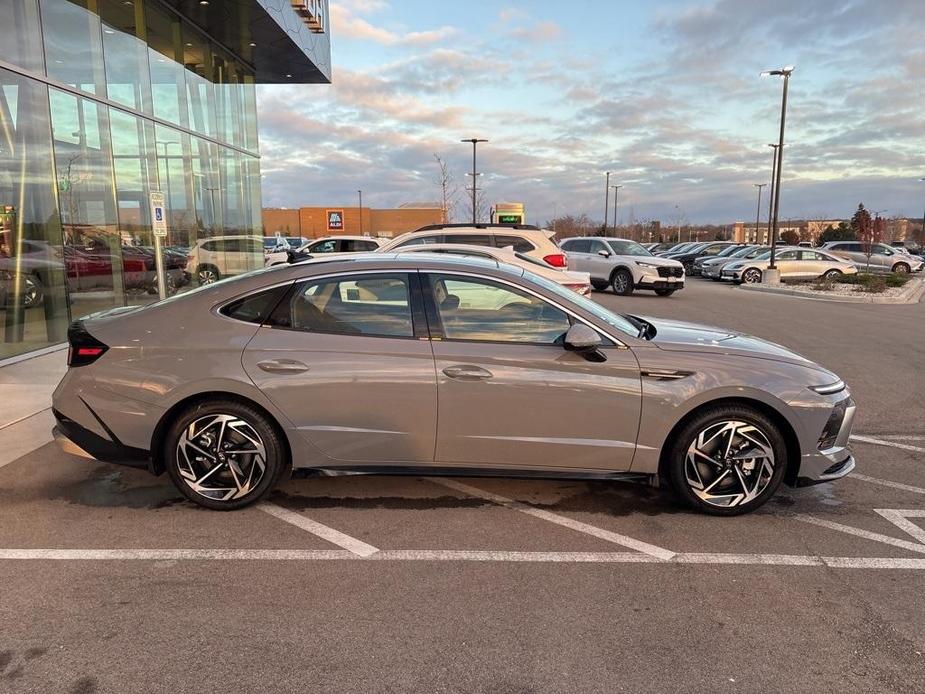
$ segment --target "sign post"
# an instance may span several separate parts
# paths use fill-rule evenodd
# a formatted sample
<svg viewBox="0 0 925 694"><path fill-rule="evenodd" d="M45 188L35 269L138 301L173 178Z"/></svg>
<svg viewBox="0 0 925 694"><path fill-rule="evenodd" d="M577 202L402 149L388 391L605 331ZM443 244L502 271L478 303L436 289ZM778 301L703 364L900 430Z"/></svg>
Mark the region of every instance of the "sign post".
<svg viewBox="0 0 925 694"><path fill-rule="evenodd" d="M159 191L149 191L150 206L155 257L158 294L160 299L166 298L166 277L162 251L162 239L167 236L167 222L164 192Z"/></svg>

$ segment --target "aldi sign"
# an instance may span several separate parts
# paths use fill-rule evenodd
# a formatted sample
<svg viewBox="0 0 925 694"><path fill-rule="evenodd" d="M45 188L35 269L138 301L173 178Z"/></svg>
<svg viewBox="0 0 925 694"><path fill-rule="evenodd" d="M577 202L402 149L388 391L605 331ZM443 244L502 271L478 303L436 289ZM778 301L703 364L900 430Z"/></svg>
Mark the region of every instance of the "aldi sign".
<svg viewBox="0 0 925 694"><path fill-rule="evenodd" d="M343 210L326 210L327 226L327 231L344 231L344 215Z"/></svg>

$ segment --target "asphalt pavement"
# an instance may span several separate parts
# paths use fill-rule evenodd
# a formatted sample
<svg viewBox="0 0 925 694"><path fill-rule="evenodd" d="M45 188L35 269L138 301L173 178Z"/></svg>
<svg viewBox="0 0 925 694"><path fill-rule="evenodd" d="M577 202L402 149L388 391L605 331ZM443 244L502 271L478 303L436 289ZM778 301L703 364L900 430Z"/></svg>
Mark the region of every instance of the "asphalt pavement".
<svg viewBox="0 0 925 694"><path fill-rule="evenodd" d="M783 343L832 368L849 382L859 406L856 474L835 484L783 491L757 513L730 520L690 514L662 491L630 484L527 480L354 477L289 480L263 506L232 513L207 512L185 502L163 477L66 457L50 443L0 468L0 692L512 692L764 692L925 691L925 440L920 363L925 307L834 304L738 291L728 286L695 280L674 297L594 295L602 304L643 315L662 316L736 328Z"/></svg>

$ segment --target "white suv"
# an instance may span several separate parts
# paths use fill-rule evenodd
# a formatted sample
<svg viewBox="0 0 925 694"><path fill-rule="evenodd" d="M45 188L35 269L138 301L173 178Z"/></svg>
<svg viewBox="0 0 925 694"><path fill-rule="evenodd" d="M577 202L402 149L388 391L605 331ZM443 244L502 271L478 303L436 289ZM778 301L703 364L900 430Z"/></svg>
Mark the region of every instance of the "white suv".
<svg viewBox="0 0 925 694"><path fill-rule="evenodd" d="M636 289L650 289L660 296L669 296L684 287L685 273L683 265L678 261L655 256L638 243L630 240L600 237L567 238L560 245L568 254L568 269L590 273L592 286L599 291L611 286L618 295L629 295Z"/></svg>
<svg viewBox="0 0 925 694"><path fill-rule="evenodd" d="M413 232L409 232L397 237L380 248L377 252L391 252L408 246L428 244L457 244L483 246L499 248L513 247L514 251L542 261L554 267L563 268L568 266L567 257L553 241L554 232L543 230L531 225L469 224L443 224L427 226Z"/></svg>
<svg viewBox="0 0 925 694"><path fill-rule="evenodd" d="M264 251L262 238L258 236L229 235L201 239L188 251L187 270L199 285L210 284L225 277L244 273L262 267L264 262Z"/></svg>
<svg viewBox="0 0 925 694"><path fill-rule="evenodd" d="M390 239L375 237L342 235L340 236L331 236L310 240L300 246L291 248L295 253L312 255L324 253L340 253L369 252L377 250ZM289 249L280 249L266 253L265 266L271 266L289 263Z"/></svg>

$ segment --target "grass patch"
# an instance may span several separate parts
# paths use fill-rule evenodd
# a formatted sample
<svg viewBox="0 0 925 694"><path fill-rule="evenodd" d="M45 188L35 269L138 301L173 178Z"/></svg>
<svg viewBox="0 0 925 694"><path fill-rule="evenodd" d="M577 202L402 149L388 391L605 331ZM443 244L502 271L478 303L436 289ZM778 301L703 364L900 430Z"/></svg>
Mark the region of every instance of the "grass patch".
<svg viewBox="0 0 925 694"><path fill-rule="evenodd" d="M891 273L883 275L878 275L867 273L857 273L859 274L843 276L837 280L842 284L856 285L855 291L871 293L882 293L888 288L896 288L903 287L912 277L908 274Z"/></svg>

